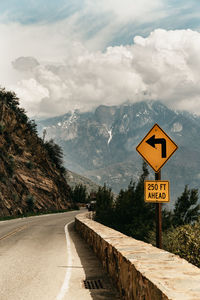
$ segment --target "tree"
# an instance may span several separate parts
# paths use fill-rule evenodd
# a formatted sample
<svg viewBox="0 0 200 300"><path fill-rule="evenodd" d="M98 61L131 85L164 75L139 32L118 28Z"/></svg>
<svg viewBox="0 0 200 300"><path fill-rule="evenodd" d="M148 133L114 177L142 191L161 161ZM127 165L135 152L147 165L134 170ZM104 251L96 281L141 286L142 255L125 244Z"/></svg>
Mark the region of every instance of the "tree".
<svg viewBox="0 0 200 300"><path fill-rule="evenodd" d="M198 218L200 215L200 206L198 203L197 205L198 199L198 189L192 189L190 190L187 185L186 185L184 190L182 194L177 200L175 204L175 208L174 210L172 222L175 227L186 224L191 224L198 220Z"/></svg>
<svg viewBox="0 0 200 300"><path fill-rule="evenodd" d="M137 184L131 181L129 185L127 190L121 190L117 199L115 209L115 216L116 220L115 229L120 231L137 239L147 241L149 232L153 229L154 225L154 210L153 205L144 202L144 181L147 177L149 173L147 167L147 165L144 161L142 169L143 171L139 179Z"/></svg>
<svg viewBox="0 0 200 300"><path fill-rule="evenodd" d="M73 190L72 188L72 198L73 202L78 203L76 202L81 203L85 203L86 201L87 196L86 193L86 186L82 185L83 184L78 184L78 186L77 184Z"/></svg>
<svg viewBox="0 0 200 300"><path fill-rule="evenodd" d="M125 228L126 224L130 224L132 221L133 216L133 212L132 212L134 204L135 198L135 183L131 180L130 185L129 183L128 189L124 190L122 188L116 200L115 207L115 227L116 229L125 233L126 229Z"/></svg>
<svg viewBox="0 0 200 300"><path fill-rule="evenodd" d="M130 235L137 239L143 240L144 241L148 241L148 237L149 233L154 227L155 215L155 211L154 207L155 206L150 203L146 203L144 200L144 180L148 177L149 173L146 162L143 162L142 171L142 173L139 179L135 189L135 194L134 205L132 209L133 216L133 220L131 226Z"/></svg>
<svg viewBox="0 0 200 300"><path fill-rule="evenodd" d="M108 226L112 226L113 220L113 195L110 187L108 189L104 183L104 186L99 188L96 194L96 209L95 220L96 220Z"/></svg>
<svg viewBox="0 0 200 300"><path fill-rule="evenodd" d="M52 162L56 165L56 167L60 170L61 174L65 174L66 171L64 167L63 166L63 153L62 148L53 141L53 139L52 139L49 141L44 143L44 145Z"/></svg>

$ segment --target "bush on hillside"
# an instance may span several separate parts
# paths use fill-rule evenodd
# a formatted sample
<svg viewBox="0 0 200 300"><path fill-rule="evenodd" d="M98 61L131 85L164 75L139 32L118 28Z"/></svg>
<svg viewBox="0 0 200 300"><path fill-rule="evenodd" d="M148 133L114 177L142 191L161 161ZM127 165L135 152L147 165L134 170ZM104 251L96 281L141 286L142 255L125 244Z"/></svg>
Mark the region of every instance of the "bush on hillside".
<svg viewBox="0 0 200 300"><path fill-rule="evenodd" d="M13 176L15 168L15 162L13 156L10 155L8 158L8 161L5 162L5 164L8 176L11 177Z"/></svg>
<svg viewBox="0 0 200 300"><path fill-rule="evenodd" d="M112 227L113 223L113 195L111 189L104 185L103 187L99 187L99 188L96 194L96 203L95 208L96 212L95 216L95 220L105 225L110 226Z"/></svg>
<svg viewBox="0 0 200 300"><path fill-rule="evenodd" d="M148 170L145 162L143 165L143 171L139 179L137 184L131 181L127 189L125 190L121 190L115 202L110 188L109 190L106 186L99 188L99 189L96 195L96 220L103 224L111 227L125 234L144 241L147 241L149 232L154 228L155 216L155 210L152 204L144 203L144 181L148 175Z"/></svg>
<svg viewBox="0 0 200 300"><path fill-rule="evenodd" d="M63 152L60 146L56 144L53 140L52 138L50 141L44 143L44 145L52 162L53 162L63 175L67 172L63 166Z"/></svg>
<svg viewBox="0 0 200 300"><path fill-rule="evenodd" d="M182 194L177 200L175 204L175 206L172 218L172 223L174 227L186 224L191 224L196 221L197 221L200 215L200 206L198 203L197 205L198 199L198 190L196 189L189 189L187 185L186 185L184 190Z"/></svg>
<svg viewBox="0 0 200 300"><path fill-rule="evenodd" d="M35 200L33 195L29 194L30 195L27 195L26 199L25 199L27 207L27 211L29 212L33 212L35 203Z"/></svg>
<svg viewBox="0 0 200 300"><path fill-rule="evenodd" d="M189 224L178 227L168 232L163 240L163 243L164 249L175 254L180 256L180 257L185 259L198 267L200 267L200 221L199 221L192 225L189 225Z"/></svg>
<svg viewBox="0 0 200 300"><path fill-rule="evenodd" d="M71 190L71 197L73 202L76 203L86 203L87 199L86 186L82 185L83 184L79 184L77 185L72 189Z"/></svg>
<svg viewBox="0 0 200 300"><path fill-rule="evenodd" d="M29 160L29 162L28 160L25 164L28 169L32 170L34 166L33 162Z"/></svg>
<svg viewBox="0 0 200 300"><path fill-rule="evenodd" d="M148 237L149 233L155 226L155 209L153 205L148 203L144 202L144 181L147 177L149 173L147 168L147 164L144 162L143 164L142 173L137 183L137 184L131 181L129 185L127 190L121 190L118 197L116 201L115 212L116 223L115 228L123 233L133 237L144 241L148 241Z"/></svg>
<svg viewBox="0 0 200 300"><path fill-rule="evenodd" d="M156 241L155 218L155 204L144 203L144 181L148 175L148 170L145 162L143 165L143 171L137 183L131 181L127 189L121 190L116 200L113 200L111 189L109 189L105 186L98 191L96 195L96 221L113 228L123 233L132 237L153 244L155 247ZM182 194L175 203L174 211L169 211L164 208L162 212L163 232L163 248L168 251L178 255L200 268L200 214L198 200L198 189L189 189L186 185Z"/></svg>
<svg viewBox="0 0 200 300"><path fill-rule="evenodd" d="M4 126L3 122L0 122L0 134L2 134L3 133L5 129L5 124Z"/></svg>
<svg viewBox="0 0 200 300"><path fill-rule="evenodd" d="M37 130L37 125L34 120L28 120L27 123L27 127L32 133L37 134L38 133Z"/></svg>

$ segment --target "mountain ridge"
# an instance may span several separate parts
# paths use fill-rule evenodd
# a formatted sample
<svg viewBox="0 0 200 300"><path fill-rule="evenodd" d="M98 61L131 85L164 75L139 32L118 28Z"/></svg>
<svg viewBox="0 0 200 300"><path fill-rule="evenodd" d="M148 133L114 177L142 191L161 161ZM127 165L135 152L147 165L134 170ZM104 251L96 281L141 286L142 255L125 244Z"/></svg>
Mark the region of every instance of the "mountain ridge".
<svg viewBox="0 0 200 300"><path fill-rule="evenodd" d="M198 187L200 177L200 173L197 166L200 162L198 153L200 148L199 136L200 126L200 117L183 111L174 111L168 108L159 101L144 101L133 104L127 104L109 107L104 105L97 107L95 111L84 113L77 111L63 115L63 116L46 120L39 122L40 135L45 128L47 132L47 139L52 138L62 146L65 156L65 162L71 170L79 173L89 178L98 184L102 184L106 183L113 188L115 192L119 192L119 188L126 188L131 179L137 180L141 167L141 159L135 149L138 144L156 122L166 132L179 147L178 151L173 156L162 169L164 177L172 181L172 194L174 198L181 194L186 183L193 187ZM154 176L154 172L150 171L152 179Z"/></svg>

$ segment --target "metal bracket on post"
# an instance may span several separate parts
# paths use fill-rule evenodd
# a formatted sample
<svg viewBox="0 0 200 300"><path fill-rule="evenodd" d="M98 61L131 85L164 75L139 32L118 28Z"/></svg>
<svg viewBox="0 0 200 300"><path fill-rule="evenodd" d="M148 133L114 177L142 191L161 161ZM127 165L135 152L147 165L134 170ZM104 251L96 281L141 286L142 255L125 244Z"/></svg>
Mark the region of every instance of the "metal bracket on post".
<svg viewBox="0 0 200 300"><path fill-rule="evenodd" d="M156 203L156 246L161 249L162 249L162 203ZM161 180L161 171L160 171L156 173L155 174L155 180Z"/></svg>

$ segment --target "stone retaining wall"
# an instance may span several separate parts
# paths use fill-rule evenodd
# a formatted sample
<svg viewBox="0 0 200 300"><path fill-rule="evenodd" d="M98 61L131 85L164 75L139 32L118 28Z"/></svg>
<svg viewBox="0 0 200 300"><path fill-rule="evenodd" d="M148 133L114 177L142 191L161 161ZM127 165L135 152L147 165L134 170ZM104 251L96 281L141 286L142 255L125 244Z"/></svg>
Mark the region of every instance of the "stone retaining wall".
<svg viewBox="0 0 200 300"><path fill-rule="evenodd" d="M93 249L96 254L101 260L103 265L117 286L123 299L130 300L157 300L161 299L180 300L200 300L200 269L175 255L165 251L156 248L149 244L136 240L92 220L88 214L79 214L75 219L75 225L76 229Z"/></svg>

